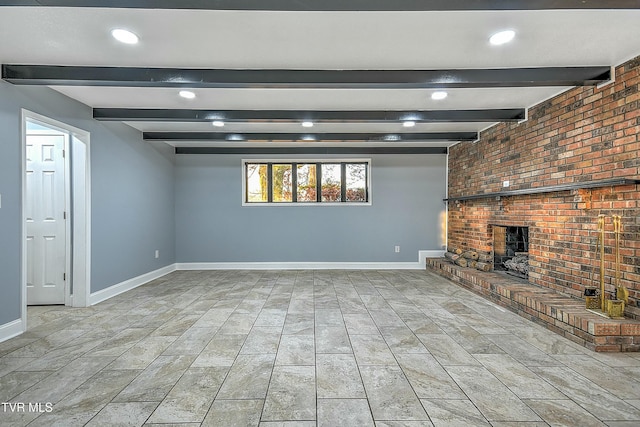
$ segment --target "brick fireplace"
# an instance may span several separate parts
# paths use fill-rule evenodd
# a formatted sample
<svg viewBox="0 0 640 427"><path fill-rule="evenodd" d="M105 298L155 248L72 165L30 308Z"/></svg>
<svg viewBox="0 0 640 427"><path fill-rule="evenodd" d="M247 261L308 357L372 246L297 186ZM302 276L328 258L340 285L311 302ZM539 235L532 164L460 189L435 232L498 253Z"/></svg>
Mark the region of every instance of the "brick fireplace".
<svg viewBox="0 0 640 427"><path fill-rule="evenodd" d="M640 57L615 68L615 83L598 88L586 87L574 88L530 109L527 122L499 124L483 132L479 141L458 144L450 148L449 157L448 245L467 250L477 251L483 259L494 260L496 247L494 232L500 228L518 227L527 229L529 268L528 282L550 288L574 297L582 297L585 286L593 285L597 279L596 267L597 223L599 214L605 215L606 276L605 281L607 292L613 293L615 285L615 269L613 215L620 215L622 219L620 282L629 289L630 300L626 310L627 316L640 317L640 185L635 183L640 177ZM504 181L509 181L509 187L504 187Z"/></svg>

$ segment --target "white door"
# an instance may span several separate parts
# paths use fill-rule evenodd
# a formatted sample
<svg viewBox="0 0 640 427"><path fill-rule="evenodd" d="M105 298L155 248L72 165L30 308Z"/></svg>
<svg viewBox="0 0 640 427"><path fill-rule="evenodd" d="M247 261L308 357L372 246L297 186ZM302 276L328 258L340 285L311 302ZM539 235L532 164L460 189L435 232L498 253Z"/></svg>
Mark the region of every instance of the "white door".
<svg viewBox="0 0 640 427"><path fill-rule="evenodd" d="M54 135L26 135L26 199L25 208L27 239L27 305L47 304L65 304L66 237L65 202L65 168L64 151L66 134L56 134Z"/></svg>

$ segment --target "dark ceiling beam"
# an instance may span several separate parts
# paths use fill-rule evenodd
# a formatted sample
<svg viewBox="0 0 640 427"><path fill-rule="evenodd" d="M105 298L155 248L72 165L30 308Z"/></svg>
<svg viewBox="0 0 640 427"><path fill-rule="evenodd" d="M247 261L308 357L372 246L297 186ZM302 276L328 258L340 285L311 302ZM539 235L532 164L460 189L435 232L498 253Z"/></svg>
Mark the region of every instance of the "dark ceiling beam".
<svg viewBox="0 0 640 427"><path fill-rule="evenodd" d="M637 0L473 0L309 0L93 0L89 1L73 0L0 0L0 6L30 6L75 7L124 8L153 9L178 9L276 11L452 11L503 10L538 10L561 9L635 9L640 8Z"/></svg>
<svg viewBox="0 0 640 427"><path fill-rule="evenodd" d="M309 155L313 154L322 155L329 155L333 154L340 155L399 154L447 154L447 147L429 146L431 147L175 147L175 154L249 154L272 155Z"/></svg>
<svg viewBox="0 0 640 427"><path fill-rule="evenodd" d="M474 132L445 132L423 133L317 133L310 132L306 133L237 133L215 132L180 132L162 131L160 132L143 132L143 139L149 141L228 141L232 142L245 141L303 141L307 142L312 141L320 142L325 141L331 141L370 142L374 141L385 142L450 141L472 141L478 139L478 134Z"/></svg>
<svg viewBox="0 0 640 427"><path fill-rule="evenodd" d="M409 120L419 122L471 122L520 121L526 119L526 112L525 108L501 109L454 110L417 110L395 111L377 110L359 111L341 110L337 111L309 110L208 110L186 109L140 109L118 108L93 108L93 118L102 121L149 121L172 122L209 122L215 120L221 120L227 122L289 122L312 121L317 123L326 122L358 122L399 122Z"/></svg>
<svg viewBox="0 0 640 427"><path fill-rule="evenodd" d="M194 69L70 66L2 64L2 78L12 83L22 85L106 86L132 87L209 88L363 88L386 89L443 88L533 87L542 86L574 86L595 85L612 79L610 66L483 69L419 70L299 70L277 69Z"/></svg>

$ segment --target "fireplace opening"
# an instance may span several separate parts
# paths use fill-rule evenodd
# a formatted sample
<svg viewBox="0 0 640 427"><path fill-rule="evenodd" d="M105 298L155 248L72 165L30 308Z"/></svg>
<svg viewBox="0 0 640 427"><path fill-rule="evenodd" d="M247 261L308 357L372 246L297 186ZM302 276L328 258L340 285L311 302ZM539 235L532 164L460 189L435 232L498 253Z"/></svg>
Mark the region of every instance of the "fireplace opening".
<svg viewBox="0 0 640 427"><path fill-rule="evenodd" d="M529 238L528 227L510 226L493 226L494 242L493 246L494 252L494 270L499 271L504 271L509 274L519 277L527 279L529 267L528 262Z"/></svg>

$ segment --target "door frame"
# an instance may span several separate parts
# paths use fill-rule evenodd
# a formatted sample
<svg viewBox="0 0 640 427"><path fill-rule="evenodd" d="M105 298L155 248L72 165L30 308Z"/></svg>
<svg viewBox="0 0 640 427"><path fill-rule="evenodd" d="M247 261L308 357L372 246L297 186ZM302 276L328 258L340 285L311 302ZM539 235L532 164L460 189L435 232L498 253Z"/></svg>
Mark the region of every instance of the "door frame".
<svg viewBox="0 0 640 427"><path fill-rule="evenodd" d="M65 170L66 178L65 187L67 219L66 236L66 266L68 276L65 286L65 306L84 307L89 305L90 281L90 232L91 228L90 201L90 133L28 110L21 109L21 182L22 190L21 215L22 219L21 264L21 286L22 294L21 315L24 331L27 331L27 293L26 278L27 274L26 221L26 155L27 121L31 121L64 133L68 134L65 145ZM73 285L73 293L70 292Z"/></svg>

